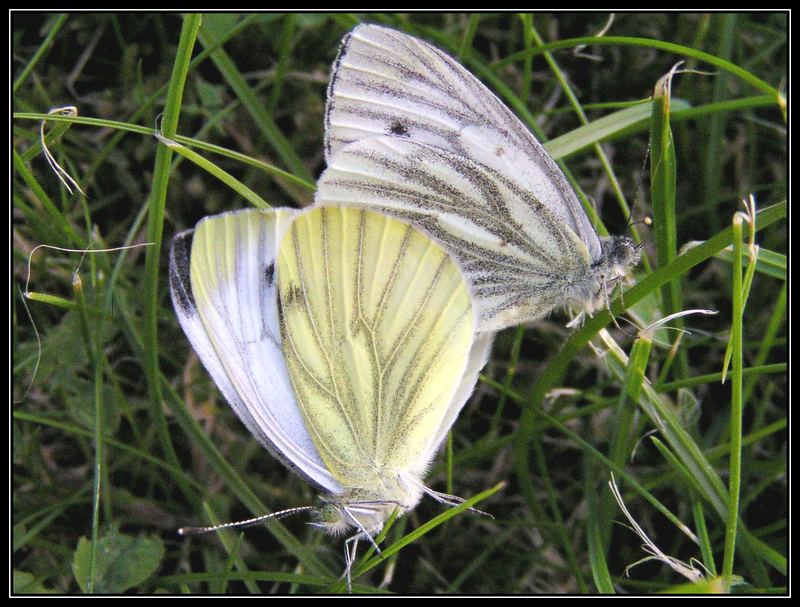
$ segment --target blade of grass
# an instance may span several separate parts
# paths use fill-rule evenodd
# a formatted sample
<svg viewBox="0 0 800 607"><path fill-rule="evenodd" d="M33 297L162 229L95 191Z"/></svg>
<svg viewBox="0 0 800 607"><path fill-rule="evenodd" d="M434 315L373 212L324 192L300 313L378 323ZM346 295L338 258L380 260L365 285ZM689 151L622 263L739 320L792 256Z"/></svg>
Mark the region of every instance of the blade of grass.
<svg viewBox="0 0 800 607"><path fill-rule="evenodd" d="M787 257L780 253L759 247L755 265L755 271L779 280L787 280ZM731 247L727 247L714 256L720 259L729 262L733 262L733 252ZM749 268L752 264L752 259L748 255L743 261L746 268Z"/></svg>
<svg viewBox="0 0 800 607"><path fill-rule="evenodd" d="M480 19L480 13L470 13L469 22L462 37L461 44L457 56L460 62L464 62L465 57L470 55L475 34L476 34Z"/></svg>
<svg viewBox="0 0 800 607"><path fill-rule="evenodd" d="M530 93L532 81L532 73L533 57L531 56L524 60L523 64L522 73L523 80L520 98L526 106L530 100ZM533 16L529 13L521 13L519 17L522 23L523 31L522 35L524 47L528 49L532 48L536 39L535 33L533 30Z"/></svg>
<svg viewBox="0 0 800 607"><path fill-rule="evenodd" d="M659 80L655 88L653 99L653 110L651 124L651 192L655 231L656 255L659 267L667 265L673 261L677 255L676 189L677 177L677 164L670 120L671 86L677 65ZM662 286L660 291L663 308L662 312L666 316L675 314L682 309L680 276L676 275L673 279ZM684 348L677 351L675 372L680 379L688 374L688 363ZM684 324L681 318L675 318L675 326L679 331Z"/></svg>
<svg viewBox="0 0 800 607"><path fill-rule="evenodd" d="M535 55L562 49L567 49L583 45L632 46L643 47L672 53L682 57L689 57L727 71L756 89L772 97L782 112L786 120L786 100L779 90L746 70L721 57L687 46L649 38L618 36L604 36L602 37L585 37L566 39L555 41L534 49L519 52L508 56L492 65L492 69L496 70L509 64L524 60L527 55Z"/></svg>
<svg viewBox="0 0 800 607"><path fill-rule="evenodd" d="M742 368L743 364L742 349L742 326L744 307L742 283L743 232L742 228L743 216L737 212L732 220L734 256L732 290L732 317L731 339L732 349L731 404L731 422L729 439L731 444L728 495L728 513L723 556L722 577L726 590L730 591L733 580L733 570L737 531L739 523L739 504L741 484L742 397Z"/></svg>
<svg viewBox="0 0 800 607"><path fill-rule="evenodd" d="M787 304L787 281L784 281L774 310L767 325L767 329L762 337L757 354L753 360L753 367L747 369L743 369L743 376L751 376L745 384L743 400L744 403L750 402L754 390L760 376L752 372L753 368L766 370L764 372L769 372L775 365L768 365L764 364L774 344L775 337L783 322ZM784 374L788 369L788 365L781 363Z"/></svg>
<svg viewBox="0 0 800 607"><path fill-rule="evenodd" d="M14 168L52 219L52 223L58 230L64 240L66 245L75 248L80 248L85 246L83 238L78 235L72 227L71 223L66 220L62 213L47 194L19 155L16 150L12 150L13 163Z"/></svg>
<svg viewBox="0 0 800 607"><path fill-rule="evenodd" d="M740 223L739 229L741 230L741 222L746 221L748 228L748 254L749 260L742 284L742 292L740 296L741 308L743 312L746 305L755 272L760 251L758 246L755 243L755 200L751 194L749 201L745 201L746 213L736 213ZM723 363L723 379L727 374L727 370L732 356L733 340L729 340ZM736 260L735 249L735 240L734 243L734 269L737 263L744 264L742 259ZM736 231L734 228L734 236Z"/></svg>
<svg viewBox="0 0 800 607"><path fill-rule="evenodd" d="M624 468L633 448L634 426L636 407L647 367L653 340L641 336L634 341L625 375L623 387L620 393L616 410L616 419L608 450L610 460L619 468ZM601 528L602 545L608 549L611 533L612 520L611 513L615 512L613 495L608 492L603 492L604 498L602 505L602 511L608 515Z"/></svg>
<svg viewBox="0 0 800 607"><path fill-rule="evenodd" d="M620 478L659 512L693 542L697 541L693 533L682 523L678 517L674 514L648 490L623 468L617 466L598 450L556 418L541 409L538 414L552 426L566 437L575 442L577 446L583 450L605 468L612 471L614 475Z"/></svg>
<svg viewBox="0 0 800 607"><path fill-rule="evenodd" d="M283 16L284 26L281 33L281 38L279 43L278 60L276 65L267 107L268 114L273 114L278 105L280 98L284 78L286 74L294 43L294 35L296 30L297 20L297 16L293 14L289 13Z"/></svg>
<svg viewBox="0 0 800 607"><path fill-rule="evenodd" d="M717 572L712 547L707 528L703 503L700 499L692 498L692 511L694 523L698 538L704 566L711 576L716 576Z"/></svg>
<svg viewBox="0 0 800 607"><path fill-rule="evenodd" d="M525 329L524 325L519 325L515 330L505 378L500 392L500 396L490 426L489 436L498 436L500 423L503 418L507 395L510 391L519 360L523 337L525 333Z"/></svg>
<svg viewBox="0 0 800 607"><path fill-rule="evenodd" d="M703 452L687 431L683 427L671 406L661 400L649 383L645 381L639 404L673 449L681 465L690 471L692 481L698 488L699 494L713 506L715 512L721 521L727 521L729 514L728 491ZM786 567L786 560L774 550L753 536L744 526L740 524L739 533L748 557L747 562L752 576L762 585L768 584L768 577L763 567L762 560L783 573ZM615 375L622 377L627 358L606 331L601 331L600 336L607 348L604 357L609 368Z"/></svg>
<svg viewBox="0 0 800 607"><path fill-rule="evenodd" d="M102 390L102 374L97 356L99 350L91 338L88 315L80 276L76 271L73 275L72 287L79 315L81 331L87 350L87 356L94 375L94 389L93 441L94 453L93 480L91 518L91 533L92 543L90 549L90 554L88 578L85 582L87 594L93 594L95 585L97 570L99 527L99 520L102 468L101 406ZM102 333L99 329L95 334L98 341Z"/></svg>
<svg viewBox="0 0 800 607"><path fill-rule="evenodd" d="M227 185L235 192L247 200L255 207L261 209L268 209L272 206L261 197L234 177L229 173L190 149L176 142L157 135L160 142L168 147L178 154L205 170Z"/></svg>
<svg viewBox="0 0 800 607"><path fill-rule="evenodd" d="M250 571L240 554L240 549L244 536L244 532L240 531L237 533L229 529L217 531L219 539L228 555L228 559L224 569L225 576L231 575L234 565L239 572L246 573ZM206 518L211 525L216 525L222 522L207 502L204 506ZM254 595L259 593L258 586L251 580L245 580L245 584L249 592ZM223 580L219 593L224 595L228 579Z"/></svg>
<svg viewBox="0 0 800 607"><path fill-rule="evenodd" d="M304 188L311 191L315 190L314 182L300 178L279 168L242 153L217 145L184 136L176 135L171 139L182 144L218 154L254 167L287 180ZM121 130L153 137L156 133L156 129L109 120L85 117L75 117L53 116L32 112L14 113L14 119L49 120L74 123Z"/></svg>
<svg viewBox="0 0 800 607"><path fill-rule="evenodd" d="M591 145L612 140L622 134L630 135L638 130L644 130L645 125L650 125L654 108L653 103L641 102L636 105L619 110L587 123L551 140L544 144L545 149L555 158L559 159L564 158L583 150ZM674 99L670 105L671 118L675 118L681 110L690 109L689 104L682 100ZM642 129L635 129L638 125Z"/></svg>
<svg viewBox="0 0 800 607"><path fill-rule="evenodd" d="M472 497L457 506L451 508L425 523L385 549L380 554L362 562L353 572L352 577L356 579L371 570L403 548L447 521L495 494L505 487L506 483L503 482ZM340 582L342 590L344 585L344 581Z"/></svg>
<svg viewBox="0 0 800 607"><path fill-rule="evenodd" d="M658 393L671 392L683 388L692 387L709 383L720 382L722 378L722 371L716 373L686 378L686 379L661 384L656 384L654 388ZM743 376L757 378L762 375L767 374L785 374L788 370L788 363L775 363L773 364L749 367L742 370Z"/></svg>
<svg viewBox="0 0 800 607"><path fill-rule="evenodd" d="M706 201L717 201L722 200L721 191L721 180L724 173L722 163L725 156L724 133L728 113L718 113L713 115L701 127L705 135L701 138L705 152L705 156L703 164L703 190ZM736 14L722 14L717 24L717 30L718 42L717 53L720 58L726 61L730 61L734 42L734 32L736 21ZM713 101L716 102L728 96L727 89L729 85L729 75L723 72L714 77L713 92ZM717 231L721 226L718 218L720 213L708 213L710 231Z"/></svg>
<svg viewBox="0 0 800 607"><path fill-rule="evenodd" d="M178 459L173 446L162 407L163 400L160 381L158 331L159 307L159 272L165 207L169 180L172 151L164 145L157 148L150 198L148 208L147 242L156 243L146 251L143 297L143 339L144 363L152 414L156 422L162 446L168 462L177 468ZM200 15L191 14L184 17L162 121L162 131L167 138L173 138L177 129L182 99L191 55L200 25ZM179 486L187 497L191 494L190 488L179 482Z"/></svg>
<svg viewBox="0 0 800 607"><path fill-rule="evenodd" d="M597 488L597 472L599 468L596 462L591 461L587 456L585 460L584 491L587 501L588 515L586 524L587 546L590 568L595 586L600 594L617 594L610 574L606 557L608 541L604 536L605 530L612 516L606 493L598 495Z"/></svg>

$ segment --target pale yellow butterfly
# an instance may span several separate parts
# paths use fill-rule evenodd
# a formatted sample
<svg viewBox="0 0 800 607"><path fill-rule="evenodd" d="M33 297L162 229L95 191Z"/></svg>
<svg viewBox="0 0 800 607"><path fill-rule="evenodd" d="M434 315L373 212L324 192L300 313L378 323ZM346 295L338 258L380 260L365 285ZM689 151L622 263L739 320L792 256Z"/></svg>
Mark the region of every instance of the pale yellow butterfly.
<svg viewBox="0 0 800 607"><path fill-rule="evenodd" d="M470 394L490 351L492 334L476 335L476 320L467 283L455 261L427 236L409 225L382 214L359 209L315 207L301 213L286 209L240 211L207 218L192 232L180 233L172 243L170 268L171 290L177 315L194 348L229 403L255 437L282 462L322 490L324 505L316 510L315 524L332 534L354 530L345 547L348 577L358 539L373 540L395 508L402 514L414 508L424 493L451 504L461 500L427 489L422 481L428 465Z"/></svg>

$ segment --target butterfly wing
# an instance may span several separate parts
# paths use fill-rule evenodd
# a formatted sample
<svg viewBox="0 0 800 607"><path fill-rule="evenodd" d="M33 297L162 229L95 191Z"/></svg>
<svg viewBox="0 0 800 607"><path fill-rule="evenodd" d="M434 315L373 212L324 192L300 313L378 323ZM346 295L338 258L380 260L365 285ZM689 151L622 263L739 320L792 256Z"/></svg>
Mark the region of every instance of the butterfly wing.
<svg viewBox="0 0 800 607"><path fill-rule="evenodd" d="M430 445L430 452L427 458L420 458L427 461L434 455L444 440L448 432L458 416L461 410L473 393L478 379L478 375L488 361L490 355L495 333L491 332L483 332L476 335L462 379L438 428L434 439Z"/></svg>
<svg viewBox="0 0 800 607"><path fill-rule="evenodd" d="M594 260L602 254L599 239L572 188L559 168L537 140L513 113L475 77L450 56L426 42L394 30L373 25L360 25L344 38L329 84L326 114L326 155L329 163L351 142L388 135L440 148L481 163L501 173L527 191L572 230L585 245Z"/></svg>
<svg viewBox="0 0 800 607"><path fill-rule="evenodd" d="M384 135L350 144L333 157L318 183L317 204L354 205L381 210L412 222L431 235L458 259L472 287L482 330L498 330L508 325L539 318L563 303L569 284L587 273L592 263L590 252L578 235L528 189L522 186L513 176L485 164L440 148Z"/></svg>
<svg viewBox="0 0 800 607"><path fill-rule="evenodd" d="M300 408L325 465L345 488L363 488L380 484L393 473L423 470L431 456L445 419L448 427L457 412L451 406L467 366L475 326L468 288L456 264L439 246L418 230L385 215L352 208L315 207L296 218L279 249L278 284L285 357Z"/></svg>
<svg viewBox="0 0 800 607"><path fill-rule="evenodd" d="M248 429L273 455L294 471L326 491L338 494L342 489L325 467L305 426L295 400L281 349L277 310L275 275L276 247L296 213L289 209L249 210L227 213L203 219L194 230L181 233L172 242L170 256L170 284L173 303L179 322L196 352L225 398Z"/></svg>

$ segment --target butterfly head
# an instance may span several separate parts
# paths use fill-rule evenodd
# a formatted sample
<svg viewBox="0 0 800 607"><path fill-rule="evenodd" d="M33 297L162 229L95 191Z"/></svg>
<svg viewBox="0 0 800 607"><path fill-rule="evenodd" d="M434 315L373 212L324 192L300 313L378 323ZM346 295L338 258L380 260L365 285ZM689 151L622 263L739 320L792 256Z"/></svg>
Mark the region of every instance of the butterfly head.
<svg viewBox="0 0 800 607"><path fill-rule="evenodd" d="M354 530L359 534L370 537L377 535L392 512L399 504L391 502L380 501L348 502L337 501L325 503L315 511L315 519L311 524L334 536L342 536Z"/></svg>
<svg viewBox="0 0 800 607"><path fill-rule="evenodd" d="M626 236L612 236L601 240L601 255L593 266L608 280L624 276L629 268L638 263L641 256L641 251L642 245L638 245L630 238Z"/></svg>
<svg viewBox="0 0 800 607"><path fill-rule="evenodd" d="M580 326L586 316L609 305L610 292L613 291L615 282L625 276L630 268L639 262L641 254L641 245L637 245L631 238L624 236L612 236L601 239L601 254L591 265L587 273L571 284L565 296L567 307L578 313L567 326L569 327Z"/></svg>
<svg viewBox="0 0 800 607"><path fill-rule="evenodd" d="M401 477L396 480L392 476L382 482L379 489L350 489L340 495L328 495L321 498L323 503L315 512L315 520L312 524L332 535L339 536L354 529L363 534L373 537L382 529L385 522L397 508L401 514L413 509L422 497L422 490L417 486L402 482Z"/></svg>

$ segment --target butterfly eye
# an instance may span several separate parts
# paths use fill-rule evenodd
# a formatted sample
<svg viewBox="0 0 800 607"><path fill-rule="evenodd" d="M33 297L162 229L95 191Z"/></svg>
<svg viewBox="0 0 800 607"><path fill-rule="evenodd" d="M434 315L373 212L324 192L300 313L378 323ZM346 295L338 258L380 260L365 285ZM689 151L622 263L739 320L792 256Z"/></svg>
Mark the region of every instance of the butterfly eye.
<svg viewBox="0 0 800 607"><path fill-rule="evenodd" d="M333 524L341 520L341 515L337 507L332 504L325 504L316 512L319 518L319 522L326 524Z"/></svg>

